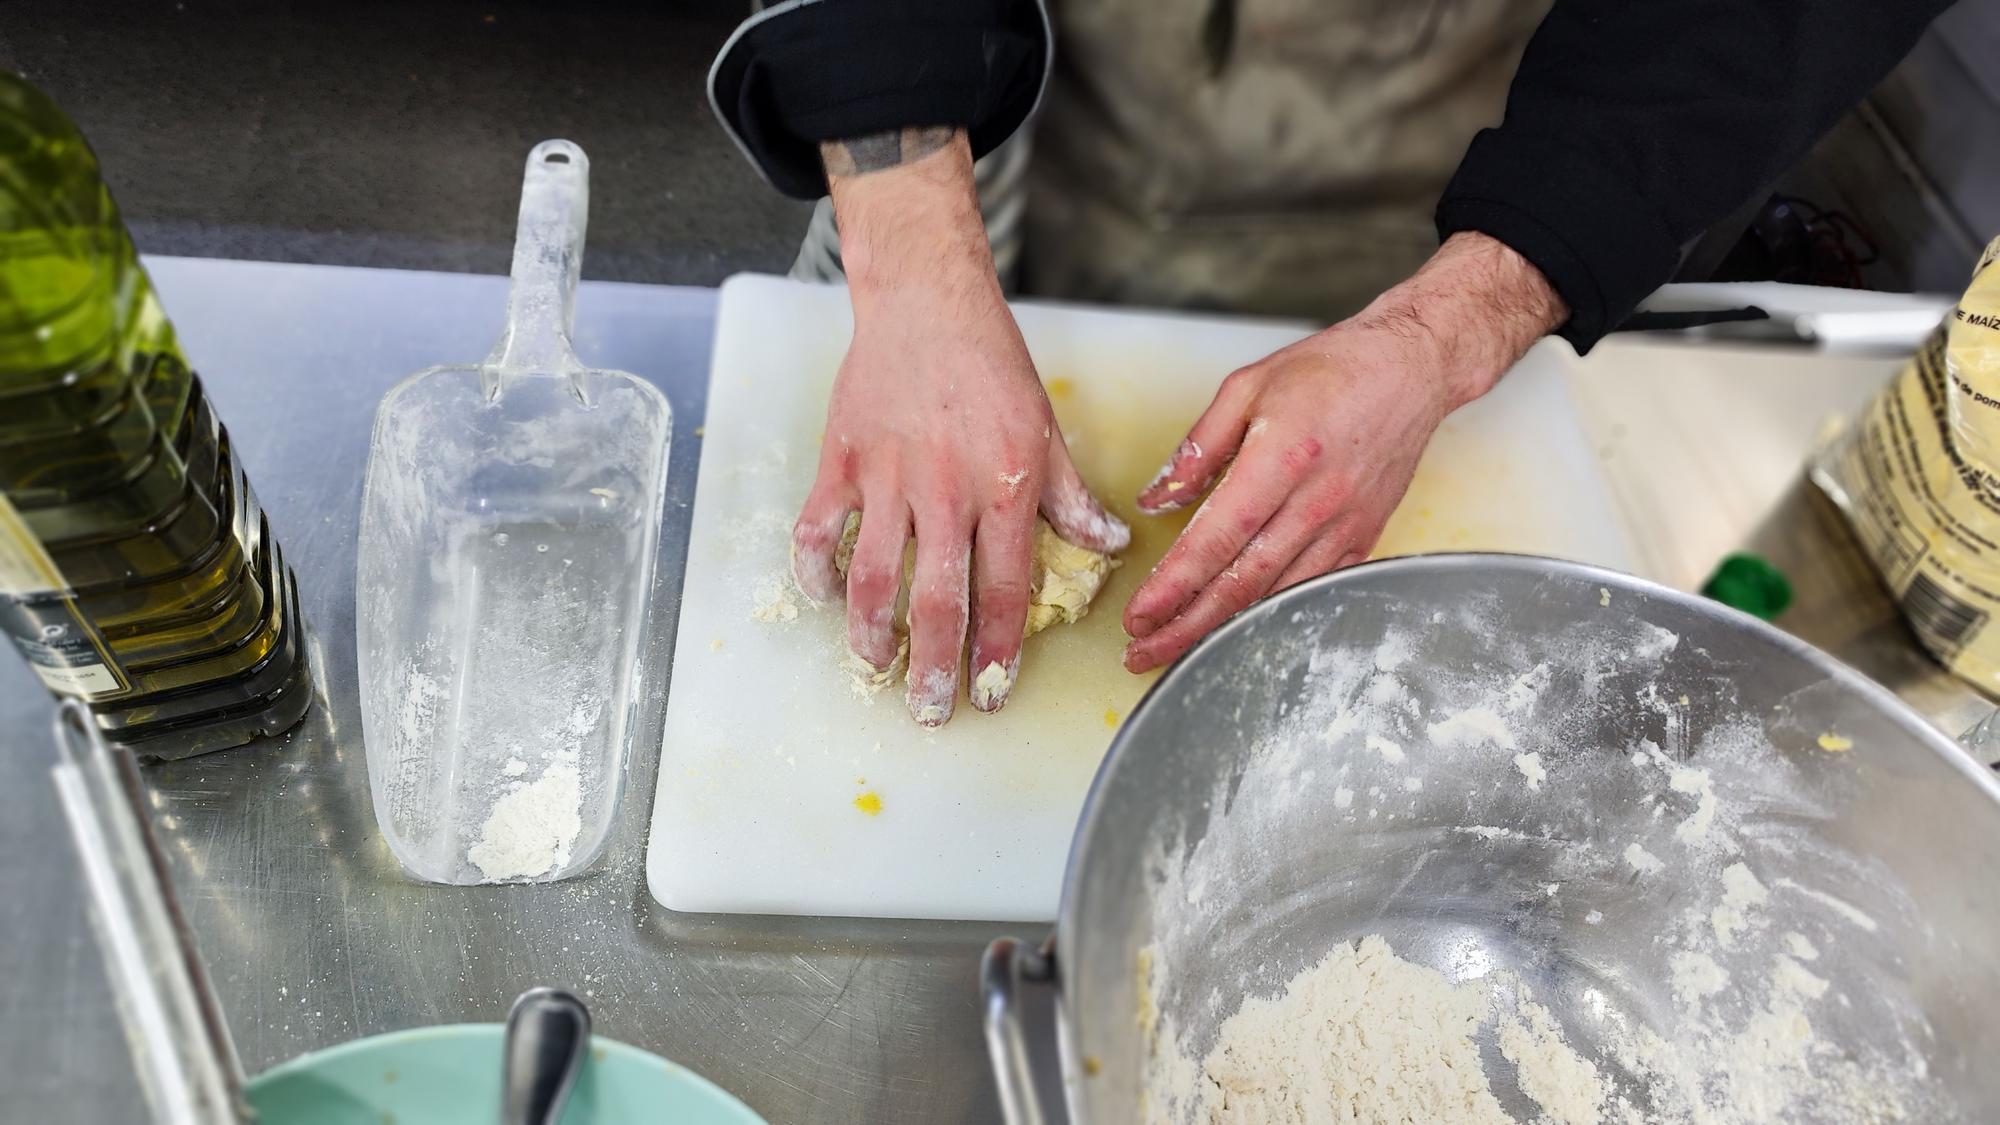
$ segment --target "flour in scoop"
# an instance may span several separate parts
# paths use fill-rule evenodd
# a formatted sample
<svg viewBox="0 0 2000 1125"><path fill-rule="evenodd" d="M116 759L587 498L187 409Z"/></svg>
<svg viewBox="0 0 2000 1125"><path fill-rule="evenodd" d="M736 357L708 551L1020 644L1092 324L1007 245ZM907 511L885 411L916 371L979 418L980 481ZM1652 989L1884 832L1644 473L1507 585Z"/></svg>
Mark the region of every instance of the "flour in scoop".
<svg viewBox="0 0 2000 1125"><path fill-rule="evenodd" d="M496 802L481 830L479 839L466 854L488 882L535 878L566 866L581 826L582 781L573 752L559 755L537 779L506 792Z"/></svg>

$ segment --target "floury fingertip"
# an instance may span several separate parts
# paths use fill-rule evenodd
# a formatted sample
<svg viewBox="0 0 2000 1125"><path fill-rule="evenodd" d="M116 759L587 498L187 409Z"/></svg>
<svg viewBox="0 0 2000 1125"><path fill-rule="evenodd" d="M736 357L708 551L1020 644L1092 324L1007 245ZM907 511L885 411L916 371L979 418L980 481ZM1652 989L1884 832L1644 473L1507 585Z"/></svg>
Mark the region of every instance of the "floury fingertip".
<svg viewBox="0 0 2000 1125"><path fill-rule="evenodd" d="M1007 701L1018 674L1018 656L1006 664L996 661L988 661L974 678L970 692L970 700L974 708L984 713L997 712Z"/></svg>
<svg viewBox="0 0 2000 1125"><path fill-rule="evenodd" d="M954 669L934 669L910 675L908 684L907 703L913 718L921 725L932 728L941 726L951 718L955 703L957 680Z"/></svg>

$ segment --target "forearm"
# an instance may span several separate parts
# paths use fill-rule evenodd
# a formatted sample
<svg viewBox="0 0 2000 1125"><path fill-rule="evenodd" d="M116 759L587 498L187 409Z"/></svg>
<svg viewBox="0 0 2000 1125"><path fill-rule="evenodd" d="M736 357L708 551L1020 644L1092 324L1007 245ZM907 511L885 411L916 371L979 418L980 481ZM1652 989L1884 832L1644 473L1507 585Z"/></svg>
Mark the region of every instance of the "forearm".
<svg viewBox="0 0 2000 1125"><path fill-rule="evenodd" d="M1538 340L1569 319L1569 308L1547 279L1533 264L1503 243L1477 231L1452 234L1412 277L1393 287L1342 327L1384 328L1418 337L1431 353L1437 374L1442 377L1451 409L1482 395Z"/></svg>
<svg viewBox="0 0 2000 1125"><path fill-rule="evenodd" d="M916 286L933 287L948 293L998 286L977 200L970 147L963 129L916 128L820 145L840 232L842 258L858 315L885 296Z"/></svg>

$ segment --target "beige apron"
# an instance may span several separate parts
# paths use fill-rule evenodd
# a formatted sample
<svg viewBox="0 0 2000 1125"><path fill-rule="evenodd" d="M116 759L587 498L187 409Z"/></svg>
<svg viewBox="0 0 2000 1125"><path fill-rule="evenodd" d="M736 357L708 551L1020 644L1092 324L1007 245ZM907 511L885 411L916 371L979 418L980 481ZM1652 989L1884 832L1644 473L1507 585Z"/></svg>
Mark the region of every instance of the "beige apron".
<svg viewBox="0 0 2000 1125"><path fill-rule="evenodd" d="M1507 88L1527 40L1550 0L1050 0L1056 34L1056 64L1038 121L1028 173L1024 288L1034 293L1159 306L1225 309L1333 320L1352 312L1416 268L1436 245L1431 211L1476 130L1500 122Z"/></svg>

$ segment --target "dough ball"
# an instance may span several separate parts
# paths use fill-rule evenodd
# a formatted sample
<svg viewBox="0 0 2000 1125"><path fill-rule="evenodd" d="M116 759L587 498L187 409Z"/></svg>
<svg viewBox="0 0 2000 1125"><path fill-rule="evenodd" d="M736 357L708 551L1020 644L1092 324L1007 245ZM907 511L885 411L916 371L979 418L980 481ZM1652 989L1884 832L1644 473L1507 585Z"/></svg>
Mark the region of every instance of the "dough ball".
<svg viewBox="0 0 2000 1125"><path fill-rule="evenodd" d="M1072 544L1061 538L1045 520L1037 519L1030 602L1025 634L1031 636L1055 624L1076 622L1086 614L1118 562L1111 556Z"/></svg>

